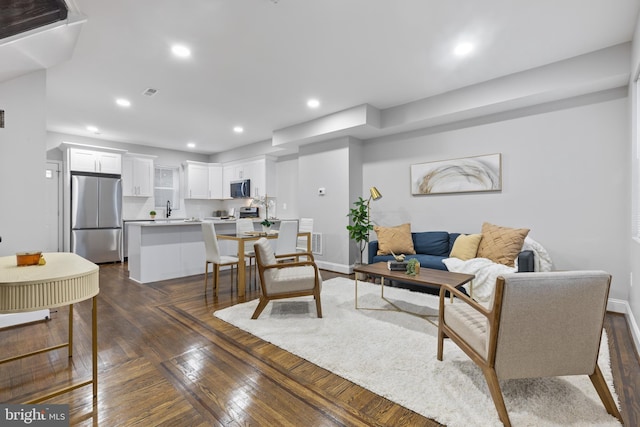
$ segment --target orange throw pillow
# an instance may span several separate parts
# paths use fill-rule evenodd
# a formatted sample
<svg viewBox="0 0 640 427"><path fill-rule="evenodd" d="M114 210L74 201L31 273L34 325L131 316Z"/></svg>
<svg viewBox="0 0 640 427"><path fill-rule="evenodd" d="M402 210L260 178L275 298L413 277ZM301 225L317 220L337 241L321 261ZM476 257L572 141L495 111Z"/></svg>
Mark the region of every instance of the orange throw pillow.
<svg viewBox="0 0 640 427"><path fill-rule="evenodd" d="M415 251L411 234L410 224L406 223L395 227L386 227L374 226L374 231L376 232L378 240L378 248L377 255L390 255L392 251L397 255L402 254L415 254Z"/></svg>
<svg viewBox="0 0 640 427"><path fill-rule="evenodd" d="M485 222L482 226L482 238L478 247L477 257L483 258L487 258L497 263L506 265L511 267L515 266L514 261L520 252L522 248L524 241L530 230L528 229L517 229L499 226Z"/></svg>

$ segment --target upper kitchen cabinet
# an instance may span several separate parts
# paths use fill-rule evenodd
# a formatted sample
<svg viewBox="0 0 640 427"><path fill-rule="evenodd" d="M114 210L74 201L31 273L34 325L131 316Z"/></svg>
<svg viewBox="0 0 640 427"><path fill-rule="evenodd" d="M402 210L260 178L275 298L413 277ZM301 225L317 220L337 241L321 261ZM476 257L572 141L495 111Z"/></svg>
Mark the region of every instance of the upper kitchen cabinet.
<svg viewBox="0 0 640 427"><path fill-rule="evenodd" d="M209 199L223 199L223 166L220 164L209 164L208 176L209 188Z"/></svg>
<svg viewBox="0 0 640 427"><path fill-rule="evenodd" d="M122 155L117 152L101 151L79 148L69 148L69 167L70 171L89 172L111 174L121 175L122 171Z"/></svg>
<svg viewBox="0 0 640 427"><path fill-rule="evenodd" d="M208 191L208 164L206 163L187 161L185 164L186 191L185 195L185 199L208 199L209 192Z"/></svg>
<svg viewBox="0 0 640 427"><path fill-rule="evenodd" d="M153 197L154 191L154 162L155 156L132 154L128 154L123 157L122 168L123 195L131 197Z"/></svg>
<svg viewBox="0 0 640 427"><path fill-rule="evenodd" d="M222 188L222 165L190 161L186 161L185 164L186 190L185 199L223 199Z"/></svg>
<svg viewBox="0 0 640 427"><path fill-rule="evenodd" d="M266 194L271 194L275 195L275 159L269 156L260 156L262 157L235 162L225 163L223 169L223 194L225 198L230 198L230 183L235 180L250 179L251 193L252 197L263 196Z"/></svg>

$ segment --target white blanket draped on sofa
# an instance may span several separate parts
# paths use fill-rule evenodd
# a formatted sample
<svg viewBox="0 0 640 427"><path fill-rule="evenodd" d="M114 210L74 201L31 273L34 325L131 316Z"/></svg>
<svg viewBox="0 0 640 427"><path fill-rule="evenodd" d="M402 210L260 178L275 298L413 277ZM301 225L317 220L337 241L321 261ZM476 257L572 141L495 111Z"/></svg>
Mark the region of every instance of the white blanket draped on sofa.
<svg viewBox="0 0 640 427"><path fill-rule="evenodd" d="M502 264L498 264L486 258L475 258L465 261L455 258L448 258L443 261L449 271L474 275L472 297L477 301L484 304L488 303L493 292L496 280L499 275L517 272L517 258L515 267L510 267ZM531 250L534 252L534 271L551 271L552 262L548 252L537 242L528 236L525 240L522 251ZM464 286L468 293L470 285L466 283Z"/></svg>

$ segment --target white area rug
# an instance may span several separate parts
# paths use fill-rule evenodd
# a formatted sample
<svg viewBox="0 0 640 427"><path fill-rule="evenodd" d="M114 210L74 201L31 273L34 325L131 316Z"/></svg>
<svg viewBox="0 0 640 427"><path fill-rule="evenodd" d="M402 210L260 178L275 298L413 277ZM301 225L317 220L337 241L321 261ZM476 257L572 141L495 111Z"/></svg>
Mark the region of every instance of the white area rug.
<svg viewBox="0 0 640 427"><path fill-rule="evenodd" d="M252 301L215 312L215 316L416 412L450 426L502 426L480 369L453 343L445 341L444 361L436 360L437 342L437 329L425 320L403 313L387 311L359 310L354 309L354 281L336 278L324 282L322 292L323 319L316 318L315 306L311 297L271 302L257 320L249 319L259 301ZM587 375L538 379L512 380L500 382L513 426L620 426L617 420L607 414ZM437 297L385 286L385 296L404 308L423 313L437 313ZM386 303L380 297L380 286L358 282L359 306L385 307ZM617 396L613 390L608 347L604 336L598 363L617 402Z"/></svg>

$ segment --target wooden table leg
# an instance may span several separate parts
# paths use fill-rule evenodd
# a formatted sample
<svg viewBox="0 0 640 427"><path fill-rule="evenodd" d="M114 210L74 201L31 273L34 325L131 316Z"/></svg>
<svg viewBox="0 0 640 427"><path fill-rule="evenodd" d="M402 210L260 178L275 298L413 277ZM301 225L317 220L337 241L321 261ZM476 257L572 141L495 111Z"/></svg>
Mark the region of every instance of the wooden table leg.
<svg viewBox="0 0 640 427"><path fill-rule="evenodd" d="M245 244L243 239L238 239L238 257L239 261L238 268L238 297L245 297L246 285L245 260Z"/></svg>

